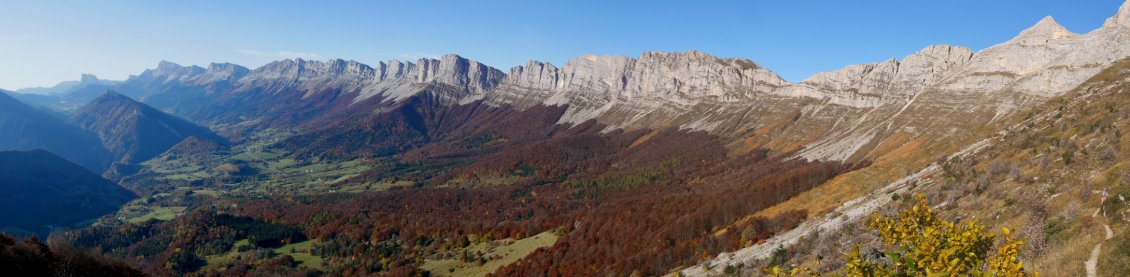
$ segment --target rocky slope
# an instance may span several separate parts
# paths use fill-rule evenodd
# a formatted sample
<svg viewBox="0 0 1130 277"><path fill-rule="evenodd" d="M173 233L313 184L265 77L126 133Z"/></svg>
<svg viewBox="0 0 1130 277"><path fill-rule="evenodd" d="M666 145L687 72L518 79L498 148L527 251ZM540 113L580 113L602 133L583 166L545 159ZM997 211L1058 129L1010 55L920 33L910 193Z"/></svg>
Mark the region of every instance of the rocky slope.
<svg viewBox="0 0 1130 277"><path fill-rule="evenodd" d="M1107 220L1100 217L1080 218L1078 209L1097 209L1091 192L1099 190L1101 185L1116 187L1121 149L1118 145L1122 102L1126 85L1126 25L1122 24L1130 14L1130 2L1100 28L1085 34L1072 34L1047 17L1014 39L974 54L970 61L915 97L902 114L933 114L939 116L900 119L891 123L924 125L950 130L946 140L933 139L934 143L909 143L881 159L870 168L842 176L822 186L757 215L768 215L800 207L816 212L817 219L768 245L757 245L729 254L723 254L710 261L725 264L752 263L759 257L765 258L782 245L816 268L835 269L835 261L818 261L817 256L827 257L851 245L837 242L835 247L821 246L852 231L840 227L884 206L892 194L926 193L931 202L947 205L951 216L985 218L996 227L1022 228L1025 250L1026 266L1054 276L1083 275L1082 262L1098 240L1088 234L1100 232L1102 224L1079 223ZM813 243L802 238L813 232L836 235ZM697 266L685 272L697 275L711 272L708 266ZM962 121L988 122L977 128L955 124ZM932 157L953 157L947 162L931 166ZM988 149L983 151L957 151L965 146Z"/></svg>
<svg viewBox="0 0 1130 277"><path fill-rule="evenodd" d="M1129 233L1126 225L1130 207L1124 197L1130 191L1125 170L1130 161L1125 154L1130 137L1121 135L1130 130L1126 120L1130 113L1130 57L1116 62L1071 91L1033 108L1030 115L1012 117L1007 128L955 152L947 153L933 164L836 207L834 211L819 215L797 228L756 245L730 253L724 253L710 261L683 271L688 276L713 276L729 265L745 265L744 270L757 272L775 252L786 251L789 257L780 264L796 264L823 272L835 272L844 262L840 254L847 252L856 244L863 244L863 249L880 246L869 233L858 233L863 227L860 222L873 212L881 213L903 207L908 203L902 196L921 194L947 218L974 219L986 224L992 229L1008 228L1015 231L1015 238L1025 240L1020 255L1028 271L1053 276L1122 276L1127 274L1130 257L1125 255L1130 248L1108 249L1102 245L1130 245L1125 236ZM1100 195L1104 190L1113 195L1103 202ZM875 175L873 168L863 171Z"/></svg>

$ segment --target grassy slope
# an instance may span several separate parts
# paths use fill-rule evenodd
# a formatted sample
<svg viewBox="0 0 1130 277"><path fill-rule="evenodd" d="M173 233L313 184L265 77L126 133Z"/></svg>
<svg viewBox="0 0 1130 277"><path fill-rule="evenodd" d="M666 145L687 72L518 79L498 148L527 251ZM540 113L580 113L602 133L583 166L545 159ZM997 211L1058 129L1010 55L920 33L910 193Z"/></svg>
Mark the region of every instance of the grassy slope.
<svg viewBox="0 0 1130 277"><path fill-rule="evenodd" d="M915 172L935 161L939 157L959 150L966 146L988 137L1001 128L1022 119L1014 118L975 128L962 135L949 137L941 141L928 136L923 136L909 140L897 147L891 147L880 157L868 157L875 160L872 165L864 169L854 171L838 176L825 184L805 192L782 203L758 212L755 216L770 217L787 211L803 209L809 211L811 216L823 214L830 211L845 202L856 198L882 187L898 179Z"/></svg>
<svg viewBox="0 0 1130 277"><path fill-rule="evenodd" d="M225 183L221 193L228 192L259 194L291 194L295 193L312 194L338 190L343 182L371 168L368 162L361 160L337 162L329 162L314 160L303 162L288 158L285 151L268 147L289 133L275 130L268 130L256 135L254 140L215 154L206 154L187 157L174 157L164 156L141 163L154 180L163 181L190 181L223 179L228 176L218 168L239 164L255 169L259 178L250 178L241 183ZM348 191L374 191L386 189L393 186L385 185L353 186Z"/></svg>
<svg viewBox="0 0 1130 277"><path fill-rule="evenodd" d="M182 206L180 207L156 207L149 209L149 212L140 216L133 218L128 219L128 222L133 223L138 223L147 221L153 219L164 221L172 220L178 216L183 215L186 208Z"/></svg>
<svg viewBox="0 0 1130 277"><path fill-rule="evenodd" d="M995 228L1005 227L1020 230L1020 235L1028 244L1021 251L1030 268L1048 276L1070 276L1083 274L1083 264L1093 247L1102 240L1105 232L1103 225L1108 224L1117 231L1125 228L1125 216L1116 214L1125 210L1111 211L1105 216L1095 213L1099 208L1099 198L1095 192L1106 188L1114 192L1130 192L1129 179L1123 173L1130 162L1130 136L1124 136L1130 129L1130 60L1124 60L1112 66L1070 93L1052 100L1032 113L1035 120L1001 137L973 160L950 165L964 172L961 177L949 177L920 190L945 202L948 216L978 219ZM1130 274L1130 269L1105 267L1106 272L1119 276ZM1126 240L1123 236L1114 240Z"/></svg>
<svg viewBox="0 0 1130 277"><path fill-rule="evenodd" d="M419 268L431 272L432 276L483 276L496 270L501 267L519 260L539 248L548 247L557 241L558 236L551 232L545 232L534 236L518 240L506 239L472 245L465 248L452 251L460 253L464 250L470 253L482 252L486 256L497 256L496 260L492 259L480 265L476 262L463 262L460 258L441 259L435 260L429 259ZM491 247L492 244L501 246Z"/></svg>
<svg viewBox="0 0 1130 277"><path fill-rule="evenodd" d="M284 245L270 250L271 254L279 256L288 255L292 257L296 263L298 268L303 268L322 269L322 257L310 254L311 249L316 240L307 240L307 241ZM207 263L201 270L208 270L222 268L235 261L245 258L253 258L255 254L250 251L239 252L240 248L250 245L249 240L245 239L236 242L228 253L205 257Z"/></svg>
<svg viewBox="0 0 1130 277"><path fill-rule="evenodd" d="M231 250L223 255L218 255L205 257L207 264L201 270L207 270L219 268L223 266L224 264L236 261L242 253L237 250L238 249L245 246L250 245L249 240L245 239L236 241Z"/></svg>
<svg viewBox="0 0 1130 277"><path fill-rule="evenodd" d="M285 245L275 249L274 253L278 255L290 255L298 263L297 267L304 268L322 269L322 257L310 254L311 246L317 241L313 240L306 240L308 241Z"/></svg>
<svg viewBox="0 0 1130 277"><path fill-rule="evenodd" d="M1124 60L1109 68L1071 93L1051 100L1029 113L1012 118L1010 122L1027 122L992 139L989 147L968 160L951 160L945 163L946 170L920 181L915 191L923 194L949 218L974 219L986 224L992 229L1006 227L1018 231L1017 236L1027 242L1021 252L1026 268L1046 276L1078 276L1084 274L1084 263L1094 246L1103 241L1106 224L1114 230L1115 238L1105 242L1099 264L1099 276L1125 276L1130 273L1130 256L1127 242L1129 206L1117 196L1130 197L1130 136L1122 135L1130 132L1130 60ZM823 211L889 180L901 177L903 168L921 168L955 147L937 146L913 151L896 151L910 154L886 161L879 160L873 167L848 174L764 213L772 213L786 208L807 207L816 211ZM849 251L852 244L863 244L865 249L879 246L861 225L856 224L840 230L825 231L799 243L781 255L786 262L832 272L843 262L838 254ZM1109 189L1116 196L1105 204L1106 214L1097 213L1100 203L1095 191ZM893 205L906 205L910 201L896 201ZM951 144L959 147L965 142L957 141Z"/></svg>

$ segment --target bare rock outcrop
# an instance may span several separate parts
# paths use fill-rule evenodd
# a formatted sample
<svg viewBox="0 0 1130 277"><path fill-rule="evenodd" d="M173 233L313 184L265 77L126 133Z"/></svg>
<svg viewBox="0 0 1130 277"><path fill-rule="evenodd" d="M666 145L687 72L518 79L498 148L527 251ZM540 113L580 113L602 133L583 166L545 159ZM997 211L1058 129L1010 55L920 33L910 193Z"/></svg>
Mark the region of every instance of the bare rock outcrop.
<svg viewBox="0 0 1130 277"><path fill-rule="evenodd" d="M934 45L906 57L902 60L890 59L880 63L857 65L850 65L835 71L818 73L800 83L811 86L830 95L855 95L860 98L876 98L878 102L904 101L912 97L929 85L940 79L952 70L961 66L968 62L973 55L973 51L965 47L942 45Z"/></svg>
<svg viewBox="0 0 1130 277"><path fill-rule="evenodd" d="M558 68L548 63L532 61L523 66L513 68L505 83L512 86L528 89L570 93L579 96L609 100L616 99L623 100L645 98L684 101L707 97L720 97L726 99L750 98L759 93L765 93L787 83L774 73L747 59L723 59L693 50L679 53L645 52L637 59L622 56L584 55L567 63L564 68Z"/></svg>

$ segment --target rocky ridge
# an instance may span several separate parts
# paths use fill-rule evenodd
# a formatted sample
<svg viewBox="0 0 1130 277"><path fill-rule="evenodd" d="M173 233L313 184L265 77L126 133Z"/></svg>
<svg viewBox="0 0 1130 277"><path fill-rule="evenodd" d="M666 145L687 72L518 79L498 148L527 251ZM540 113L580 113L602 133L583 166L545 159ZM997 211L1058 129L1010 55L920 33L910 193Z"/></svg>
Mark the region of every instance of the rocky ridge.
<svg viewBox="0 0 1130 277"><path fill-rule="evenodd" d="M517 87L554 92L569 92L591 97L624 99L639 98L690 99L709 97L735 99L753 97L755 92L768 90L782 86L787 83L774 73L747 59L722 59L694 50L680 53L646 52L637 59L620 56L585 55L570 62L560 69L548 63L532 61L525 66L512 68L505 84Z"/></svg>
<svg viewBox="0 0 1130 277"><path fill-rule="evenodd" d="M226 80L231 89L214 89L207 93L231 93L242 97L219 106L226 108L263 100L253 95L297 94L287 101L307 101L303 114L317 114L363 102L397 101L427 90L454 104L481 100L496 106L508 105L523 109L538 105L565 105L569 107L558 123L574 124L593 119L611 129L678 128L709 131L732 139L732 148L764 147L786 151L803 150L798 157L811 159L840 160L875 158L901 144L922 137L938 138L953 135L956 130L981 126L1069 90L1119 58L1130 56L1129 3L1099 29L1085 34L1073 34L1048 17L1004 43L977 52L961 46L935 45L905 57L871 64L851 65L831 72L819 73L798 83L787 82L769 70L747 59L724 59L696 51L672 53L646 52L637 57L585 55L560 66L536 60L510 69L508 73L456 55L413 62L390 61L371 66L341 59L322 62L297 59L275 62L245 73L237 66L182 67L166 62L132 80L151 79L184 87L226 87L211 84ZM972 119L961 122L940 122L929 119L940 116L959 116ZM270 112L257 109L225 120ZM214 123L216 118L186 115L190 119ZM151 103L144 94L138 98Z"/></svg>

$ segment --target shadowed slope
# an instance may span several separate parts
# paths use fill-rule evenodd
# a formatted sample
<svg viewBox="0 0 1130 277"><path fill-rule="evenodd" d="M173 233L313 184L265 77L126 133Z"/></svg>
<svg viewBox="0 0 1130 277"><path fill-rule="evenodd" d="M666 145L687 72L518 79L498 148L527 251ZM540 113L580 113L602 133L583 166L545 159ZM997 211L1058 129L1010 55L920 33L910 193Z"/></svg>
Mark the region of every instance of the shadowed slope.
<svg viewBox="0 0 1130 277"><path fill-rule="evenodd" d="M75 164L43 150L0 152L0 211L0 226L6 229L44 234L51 230L52 226L66 226L92 219L116 210L123 204L136 197L133 193Z"/></svg>

